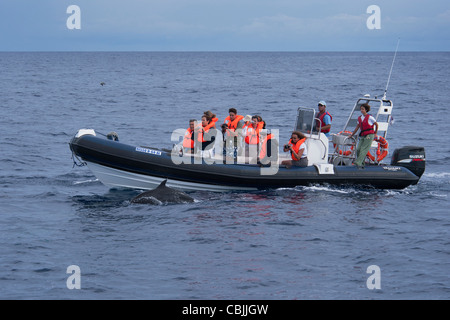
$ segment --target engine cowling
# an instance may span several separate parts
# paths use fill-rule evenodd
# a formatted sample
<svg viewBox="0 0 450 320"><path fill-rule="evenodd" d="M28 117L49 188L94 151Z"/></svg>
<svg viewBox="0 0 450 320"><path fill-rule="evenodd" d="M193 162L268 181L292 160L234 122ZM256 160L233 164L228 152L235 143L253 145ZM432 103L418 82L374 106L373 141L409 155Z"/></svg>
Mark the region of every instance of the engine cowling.
<svg viewBox="0 0 450 320"><path fill-rule="evenodd" d="M401 148L395 149L391 159L391 165L402 166L408 169L420 178L424 172L425 168L426 160L424 147L414 146L406 146Z"/></svg>

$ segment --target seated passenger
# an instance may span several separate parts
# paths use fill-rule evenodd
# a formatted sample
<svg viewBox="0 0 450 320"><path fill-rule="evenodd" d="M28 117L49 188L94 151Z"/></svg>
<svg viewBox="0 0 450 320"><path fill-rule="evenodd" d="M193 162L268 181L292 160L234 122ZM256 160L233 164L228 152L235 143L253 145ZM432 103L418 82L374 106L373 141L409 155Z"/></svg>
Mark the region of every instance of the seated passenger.
<svg viewBox="0 0 450 320"><path fill-rule="evenodd" d="M196 119L191 119L189 122L189 127L186 131L183 141L183 152L186 153L194 153L194 137L195 127L197 123Z"/></svg>
<svg viewBox="0 0 450 320"><path fill-rule="evenodd" d="M244 119L244 116L240 115L237 115L237 110L234 108L230 108L229 111L229 116L225 118L224 123L225 124L227 124L229 130L235 133L236 129L241 128L243 127L243 123L244 122L240 121Z"/></svg>
<svg viewBox="0 0 450 320"><path fill-rule="evenodd" d="M205 151L209 145L214 143L216 134L217 134L215 124L218 120L215 114L213 114L209 111L206 111L202 117L202 121L201 125L197 129L198 134L197 135L198 142L202 143L201 144L201 151ZM208 147L208 151L212 151L212 147ZM209 154L212 155L212 153Z"/></svg>
<svg viewBox="0 0 450 320"><path fill-rule="evenodd" d="M263 120L261 116L257 115L258 119L258 122L263 124L261 125L262 129L266 129L266 124L264 120Z"/></svg>
<svg viewBox="0 0 450 320"><path fill-rule="evenodd" d="M223 131L224 137L224 142L228 144L228 151L226 156L236 158L238 154L238 150L242 148L242 138L238 136L242 134L242 128L244 127L243 116L237 114L237 110L234 108L229 108L229 115L224 121L223 125L227 125L227 130Z"/></svg>
<svg viewBox="0 0 450 320"><path fill-rule="evenodd" d="M221 125L221 129L223 141L223 155L226 156L230 153L230 147L232 147L229 142L227 145L227 142L231 141L228 133L229 131L228 126L225 122ZM231 153L232 155L232 152Z"/></svg>
<svg viewBox="0 0 450 320"><path fill-rule="evenodd" d="M258 155L259 143L259 134L263 127L264 123L258 121L258 117L259 116L255 115L252 117L252 121L251 125L247 126L244 131L245 139L244 138L245 144L245 157L247 158L250 156L256 157ZM254 152L257 152L254 154L250 154ZM249 150L252 149L254 150Z"/></svg>
<svg viewBox="0 0 450 320"><path fill-rule="evenodd" d="M216 128L216 123L218 120L218 119L215 114L214 115L210 110L204 112L203 116L206 116L208 120L212 127Z"/></svg>
<svg viewBox="0 0 450 320"><path fill-rule="evenodd" d="M306 137L302 133L298 131L294 131L291 136L289 143L285 145L283 149L285 152L290 151L292 160L285 160L280 163L288 168L292 166L305 167L308 165L307 152L307 148L305 143Z"/></svg>
<svg viewBox="0 0 450 320"><path fill-rule="evenodd" d="M267 134L265 136L263 135L264 140L262 141L259 154L259 163L263 164L264 165L268 165L272 161L278 162L278 142L275 138L274 134L271 133L270 130L267 130Z"/></svg>
<svg viewBox="0 0 450 320"><path fill-rule="evenodd" d="M243 119L243 129L251 125L252 116L250 115L246 115Z"/></svg>

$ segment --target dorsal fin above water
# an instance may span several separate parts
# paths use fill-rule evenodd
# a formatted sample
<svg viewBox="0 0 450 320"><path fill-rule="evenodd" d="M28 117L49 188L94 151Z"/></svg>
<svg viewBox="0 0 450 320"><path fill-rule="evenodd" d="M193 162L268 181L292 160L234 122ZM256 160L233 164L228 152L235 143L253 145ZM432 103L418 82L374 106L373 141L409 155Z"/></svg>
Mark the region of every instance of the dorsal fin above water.
<svg viewBox="0 0 450 320"><path fill-rule="evenodd" d="M158 188L162 187L166 187L166 185L167 179L166 179L164 180L163 180L159 186L158 187Z"/></svg>

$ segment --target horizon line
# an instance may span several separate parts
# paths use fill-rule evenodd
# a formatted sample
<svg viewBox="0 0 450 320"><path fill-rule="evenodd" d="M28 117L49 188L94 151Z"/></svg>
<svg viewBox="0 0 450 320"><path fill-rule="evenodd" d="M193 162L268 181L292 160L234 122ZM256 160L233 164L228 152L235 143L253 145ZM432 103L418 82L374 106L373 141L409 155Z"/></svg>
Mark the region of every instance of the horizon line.
<svg viewBox="0 0 450 320"><path fill-rule="evenodd" d="M98 53L163 53L375 53L391 53L396 51L394 50L0 50L0 53ZM409 53L450 53L450 50L403 50L398 50L398 52Z"/></svg>

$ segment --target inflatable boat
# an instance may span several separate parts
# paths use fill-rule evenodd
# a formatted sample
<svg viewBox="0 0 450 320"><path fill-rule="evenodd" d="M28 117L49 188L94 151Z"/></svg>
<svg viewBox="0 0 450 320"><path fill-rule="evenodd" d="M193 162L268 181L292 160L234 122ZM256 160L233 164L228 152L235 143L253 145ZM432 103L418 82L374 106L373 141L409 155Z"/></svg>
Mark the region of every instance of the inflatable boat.
<svg viewBox="0 0 450 320"><path fill-rule="evenodd" d="M167 178L167 186L185 191L205 190L218 192L225 191L244 191L324 184L340 186L372 187L386 189L402 189L418 183L425 169L425 149L419 146L407 146L394 150L389 164L383 163L388 153L387 132L391 119L393 104L391 100L372 98L367 95L357 100L342 131L328 138L321 130L315 108L298 107L295 129L307 135L308 167L287 167L281 164L283 157L277 150L273 150L271 158L264 162L256 157L226 157L222 151L223 145L217 142L210 152L186 153L176 143L172 149L160 149L147 146L136 146L120 142L116 133L105 135L100 134L93 129L80 129L69 143L75 163L81 165L86 164L102 183L112 188L129 188L148 190L156 187ZM356 156L357 138L350 137L349 130L355 129L360 108L363 103L370 103L378 124L378 136L373 143L364 167L358 167L352 164ZM260 141L266 133L263 129ZM184 130L179 136L184 136Z"/></svg>

